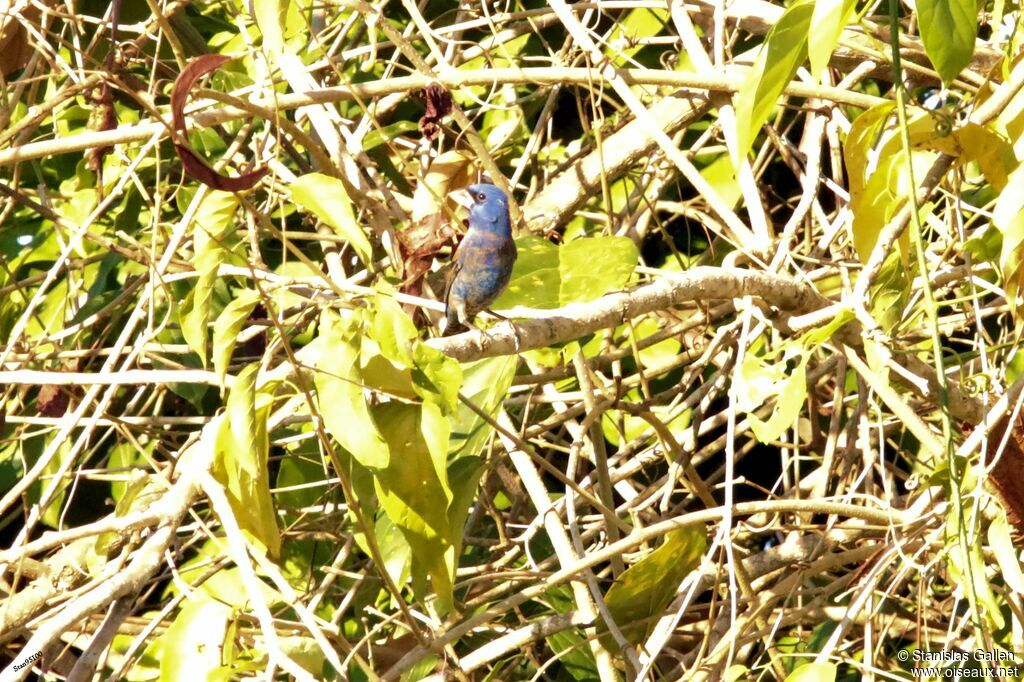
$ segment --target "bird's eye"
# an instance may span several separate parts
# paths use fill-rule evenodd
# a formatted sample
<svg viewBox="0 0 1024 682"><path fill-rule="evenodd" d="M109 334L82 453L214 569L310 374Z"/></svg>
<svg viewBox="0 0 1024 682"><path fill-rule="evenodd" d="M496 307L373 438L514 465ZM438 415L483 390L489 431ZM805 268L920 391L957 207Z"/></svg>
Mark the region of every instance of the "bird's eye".
<svg viewBox="0 0 1024 682"><path fill-rule="evenodd" d="M476 195L476 199L480 201L484 201L487 199L486 198L485 194L481 192Z"/></svg>

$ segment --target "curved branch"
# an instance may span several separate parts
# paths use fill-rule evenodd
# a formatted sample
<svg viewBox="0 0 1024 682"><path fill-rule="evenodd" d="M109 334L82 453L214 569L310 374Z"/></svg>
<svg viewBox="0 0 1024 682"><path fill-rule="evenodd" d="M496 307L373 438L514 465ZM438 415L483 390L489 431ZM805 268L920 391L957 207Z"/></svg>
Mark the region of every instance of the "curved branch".
<svg viewBox="0 0 1024 682"><path fill-rule="evenodd" d="M778 275L748 270L702 266L664 278L627 293L612 294L586 304L576 304L550 311L548 316L519 323L500 324L487 331L476 330L449 337L429 340L429 345L462 362L503 355L507 355L544 347L584 336L599 330L616 326L646 313L689 302L755 296L780 309L798 312L809 312L825 307L831 303L812 287Z"/></svg>

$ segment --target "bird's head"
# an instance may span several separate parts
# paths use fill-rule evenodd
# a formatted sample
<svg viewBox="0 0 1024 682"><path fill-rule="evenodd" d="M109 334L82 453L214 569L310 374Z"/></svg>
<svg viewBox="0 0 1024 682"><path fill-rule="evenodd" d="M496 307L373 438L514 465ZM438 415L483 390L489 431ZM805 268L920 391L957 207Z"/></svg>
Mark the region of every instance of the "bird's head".
<svg viewBox="0 0 1024 682"><path fill-rule="evenodd" d="M468 187L455 197L458 202L469 209L469 225L471 229L476 229L499 234L503 236L511 236L511 229L509 217L509 204L508 197L504 191L493 184L485 183L478 183Z"/></svg>

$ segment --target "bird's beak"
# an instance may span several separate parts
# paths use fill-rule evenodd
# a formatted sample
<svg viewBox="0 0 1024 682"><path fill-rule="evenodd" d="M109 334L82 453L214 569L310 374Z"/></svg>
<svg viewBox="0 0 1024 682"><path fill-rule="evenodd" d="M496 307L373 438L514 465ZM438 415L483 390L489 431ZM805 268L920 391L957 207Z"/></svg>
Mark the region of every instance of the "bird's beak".
<svg viewBox="0 0 1024 682"><path fill-rule="evenodd" d="M455 203L467 209L471 208L474 202L470 193L467 189L462 189L451 193L449 196Z"/></svg>

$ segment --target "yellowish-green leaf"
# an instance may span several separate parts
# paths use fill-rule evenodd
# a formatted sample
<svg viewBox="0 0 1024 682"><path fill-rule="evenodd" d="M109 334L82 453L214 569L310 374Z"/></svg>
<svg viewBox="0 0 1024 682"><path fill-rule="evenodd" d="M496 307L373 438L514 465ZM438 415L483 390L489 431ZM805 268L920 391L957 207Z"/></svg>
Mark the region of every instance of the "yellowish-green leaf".
<svg viewBox="0 0 1024 682"><path fill-rule="evenodd" d="M957 158L962 162L974 162L978 164L986 179L999 191L1006 187L1009 175L1018 165L1012 147L1006 139L988 127L969 122L957 129L950 131L943 131L940 125L933 125L932 129L919 131L913 135L911 140L913 148L923 148L935 150ZM934 121L934 117L929 116L928 121Z"/></svg>
<svg viewBox="0 0 1024 682"><path fill-rule="evenodd" d="M519 255L514 267L508 288L491 307L497 310L521 306L536 308L557 308L571 303L595 300L606 293L624 287L636 267L638 251L633 241L625 237L600 237L576 239L559 247L539 237L527 236L516 240Z"/></svg>
<svg viewBox="0 0 1024 682"><path fill-rule="evenodd" d="M413 588L419 598L426 597L428 577L437 596L439 609L446 612L451 609L455 559L456 538L461 535L461 529L454 529L449 526L448 509L452 497L447 478L444 459L448 449L446 421L429 401L421 406L392 402L373 407L373 416L391 453L390 461L387 466L374 472L377 494L384 511L402 531L412 551L412 572Z"/></svg>
<svg viewBox="0 0 1024 682"><path fill-rule="evenodd" d="M251 7L257 24L264 39L264 47L273 55L280 54L285 47L284 36L289 0L252 0Z"/></svg>
<svg viewBox="0 0 1024 682"><path fill-rule="evenodd" d="M869 156L883 128L895 109L895 102L887 102L876 106L859 115L852 123L843 150L849 179L850 201L851 206L859 205L867 179L866 170L869 163Z"/></svg>
<svg viewBox="0 0 1024 682"><path fill-rule="evenodd" d="M747 354L741 367L734 380L739 409L747 412L749 424L756 438L763 443L774 442L788 428L792 426L806 399L806 356L802 354L792 373L787 372L785 358L780 362L770 365L756 355ZM774 410L768 422L761 419L754 413L772 397L776 398Z"/></svg>
<svg viewBox="0 0 1024 682"><path fill-rule="evenodd" d="M808 54L812 76L820 81L822 74L826 68L844 27L852 18L856 4L854 0L815 0L808 38Z"/></svg>
<svg viewBox="0 0 1024 682"><path fill-rule="evenodd" d="M916 5L922 39L926 53L945 84L949 85L969 62L973 54L977 35L979 5L973 0L918 0Z"/></svg>
<svg viewBox="0 0 1024 682"><path fill-rule="evenodd" d="M641 642L654 623L654 619L668 606L684 578L698 566L707 548L707 530L702 524L694 524L670 531L660 547L630 567L618 577L606 594L605 600L614 621L621 629L627 640L634 644ZM607 645L614 646L609 636Z"/></svg>
<svg viewBox="0 0 1024 682"><path fill-rule="evenodd" d="M55 455L43 470L41 479L43 483L37 486L33 486L33 490L39 490L35 497L35 501L39 500L46 488L50 486L53 480L66 461L71 450L72 441L69 439L59 445ZM68 487L68 478L60 483L56 493L51 498L41 517L41 521L52 528L59 529L61 525L61 518L63 506L66 500Z"/></svg>
<svg viewBox="0 0 1024 682"><path fill-rule="evenodd" d="M745 680L749 670L746 666L739 664L735 664L727 668L723 677L724 682L740 682L741 680Z"/></svg>
<svg viewBox="0 0 1024 682"><path fill-rule="evenodd" d="M1000 568L1003 579L1007 587L1015 593L1020 594L1024 593L1024 572L1022 572L1018 552L1013 543L1009 524L1005 513L1001 508L988 527L987 535L990 546Z"/></svg>
<svg viewBox="0 0 1024 682"><path fill-rule="evenodd" d="M1002 234L1002 246L1000 256L1000 267L1003 278L1003 285L1012 314L1019 319L1017 299L1024 289L1024 191L1008 191L1000 194L996 202L993 214L993 222ZM1021 187L1024 182L1024 164L1013 171L1009 179L1009 187Z"/></svg>
<svg viewBox="0 0 1024 682"><path fill-rule="evenodd" d="M208 679L220 666L231 611L230 607L203 596L186 599L174 621L161 637L164 650L173 654L163 656L160 665L160 682L193 682L198 679Z"/></svg>
<svg viewBox="0 0 1024 682"><path fill-rule="evenodd" d="M655 36L662 32L669 18L669 10L658 8L637 8L628 12L622 20L617 22L610 36L606 42L605 54L614 61L617 66L624 66L630 63L629 59L643 48L642 39Z"/></svg>
<svg viewBox="0 0 1024 682"><path fill-rule="evenodd" d="M334 229L336 234L349 242L366 266L372 265L372 248L368 238L359 225L356 220L351 201L343 184L339 179L318 173L310 173L297 178L291 186L291 195L294 202L304 210L312 213L320 220Z"/></svg>
<svg viewBox="0 0 1024 682"><path fill-rule="evenodd" d="M735 206L742 197L742 191L738 182L736 168L727 154L722 153L712 162L701 170L701 174L704 178L718 193L720 197L726 205Z"/></svg>
<svg viewBox="0 0 1024 682"><path fill-rule="evenodd" d="M360 358L359 327L358 321L350 321L348 325L325 316L322 325L321 334L324 344L330 351L322 354L314 381L317 391L319 409L327 431L363 466L378 469L387 467L389 462L389 449L379 431L368 406L359 362Z"/></svg>
<svg viewBox="0 0 1024 682"><path fill-rule="evenodd" d="M466 398L485 413L493 416L506 396L515 374L517 364L515 356L504 356L480 360L463 366L463 382L461 391ZM450 453L453 459L460 457L477 457L493 430L491 426L467 406L460 403L452 422L451 445Z"/></svg>
<svg viewBox="0 0 1024 682"><path fill-rule="evenodd" d="M123 442L111 448L108 463L108 467L113 470L122 470L115 472L119 479L111 481L111 497L119 504L128 491L132 477L132 471L138 471L137 467L148 468L147 456L151 455L158 441L153 440L143 445L141 450L134 442Z"/></svg>
<svg viewBox="0 0 1024 682"><path fill-rule="evenodd" d="M425 400L434 402L447 414L453 413L458 407L458 393L462 380L462 371L458 362L438 350L418 342L414 348L413 356L415 365L412 373L413 387L417 394Z"/></svg>
<svg viewBox="0 0 1024 682"><path fill-rule="evenodd" d="M259 366L255 363L248 366L240 373L228 395L225 418L216 438L213 475L223 485L240 528L265 547L273 557L280 554L280 532L270 490L268 461L269 443L267 420L271 404L273 386L267 386L258 395L255 384Z"/></svg>
<svg viewBox="0 0 1024 682"><path fill-rule="evenodd" d="M735 162L746 156L756 136L775 108L777 100L805 58L809 30L814 8L814 0L798 0L788 7L769 32L752 69L734 99L736 117L739 127Z"/></svg>
<svg viewBox="0 0 1024 682"><path fill-rule="evenodd" d="M200 358L205 367L207 363L207 341L211 310L213 289L219 267L227 257L221 242L227 230L233 226L235 213L241 200L234 192L210 191L202 200L194 218L193 247L194 255L193 264L198 274L195 286L183 303L179 311L179 322L187 344Z"/></svg>
<svg viewBox="0 0 1024 682"><path fill-rule="evenodd" d="M382 355L393 362L409 367L412 363L411 347L413 340L419 336L413 321L397 302L389 296L382 295L376 298L371 313L369 334L377 344Z"/></svg>
<svg viewBox="0 0 1024 682"><path fill-rule="evenodd" d="M793 672L787 676L785 682L835 682L837 674L837 669L835 664L810 662L799 667Z"/></svg>
<svg viewBox="0 0 1024 682"><path fill-rule="evenodd" d="M947 518L945 529L946 559L951 584L959 586L970 603L982 612L975 614L983 618L992 630L1002 629L1005 623L1000 604L986 577L986 563L980 545L980 537L976 533L967 542L967 547L961 540L960 535L966 533L955 507L951 505Z"/></svg>
<svg viewBox="0 0 1024 682"><path fill-rule="evenodd" d="M894 130L882 137L891 107L879 105L856 120L847 141L847 157L849 176L854 245L863 262L869 257L885 224L905 205L910 192L910 164L912 164L915 184L926 175L936 156L935 152L926 150L927 141L939 138L933 116L924 114L910 121L908 125L912 148L917 147L908 156L900 138ZM901 260L904 267L908 267L908 242L906 237L899 242ZM877 161L872 168L869 159L875 139L881 136L883 140L876 154Z"/></svg>
<svg viewBox="0 0 1024 682"><path fill-rule="evenodd" d="M252 290L243 290L222 311L214 325L213 340L213 365L222 387L232 353L237 343L239 333L250 316L260 299L259 293Z"/></svg>

